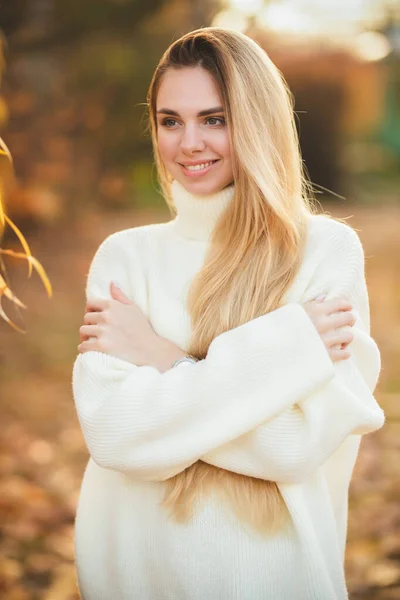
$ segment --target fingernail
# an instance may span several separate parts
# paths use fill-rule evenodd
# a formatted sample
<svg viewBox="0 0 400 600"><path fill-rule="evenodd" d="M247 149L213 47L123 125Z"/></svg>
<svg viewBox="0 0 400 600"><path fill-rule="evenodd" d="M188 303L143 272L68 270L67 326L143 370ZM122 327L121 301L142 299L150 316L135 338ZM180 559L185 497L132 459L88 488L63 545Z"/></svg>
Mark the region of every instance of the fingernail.
<svg viewBox="0 0 400 600"><path fill-rule="evenodd" d="M326 294L322 295L320 295L314 299L316 300L314 301L321 301L325 299L326 298Z"/></svg>
<svg viewBox="0 0 400 600"><path fill-rule="evenodd" d="M121 285L117 281L113 280L112 282L114 285L116 287L120 289L121 289Z"/></svg>

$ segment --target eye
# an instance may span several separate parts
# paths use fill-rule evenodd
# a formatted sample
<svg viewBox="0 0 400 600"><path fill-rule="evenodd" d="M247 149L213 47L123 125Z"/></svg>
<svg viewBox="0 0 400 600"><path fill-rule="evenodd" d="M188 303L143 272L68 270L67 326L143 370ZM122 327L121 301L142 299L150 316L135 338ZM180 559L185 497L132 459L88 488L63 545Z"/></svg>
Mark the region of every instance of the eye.
<svg viewBox="0 0 400 600"><path fill-rule="evenodd" d="M220 125L225 125L225 118L223 117L207 117L206 122L213 126ZM167 128L173 128L178 122L174 119L169 117L162 120L161 125Z"/></svg>
<svg viewBox="0 0 400 600"><path fill-rule="evenodd" d="M206 120L209 122L214 120L214 123L209 123L212 125L221 124L219 125L223 125L225 124L225 120L224 117L210 117ZM215 123L216 122L215 121L219 121L219 123Z"/></svg>
<svg viewBox="0 0 400 600"><path fill-rule="evenodd" d="M170 123L172 122L173 124L178 122L174 119L170 118L165 118L162 122L161 124L166 127L169 128L171 128L169 124Z"/></svg>

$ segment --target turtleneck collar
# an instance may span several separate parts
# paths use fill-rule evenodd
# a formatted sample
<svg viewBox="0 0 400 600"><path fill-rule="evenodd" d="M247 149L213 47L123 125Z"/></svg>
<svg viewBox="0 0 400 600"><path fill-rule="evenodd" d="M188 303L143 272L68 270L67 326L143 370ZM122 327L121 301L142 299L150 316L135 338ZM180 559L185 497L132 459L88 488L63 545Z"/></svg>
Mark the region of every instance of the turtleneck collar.
<svg viewBox="0 0 400 600"><path fill-rule="evenodd" d="M190 239L208 241L210 238L214 227L219 217L232 200L234 193L234 183L215 193L207 195L196 195L189 192L175 179L171 186L172 197L177 211L177 215L173 221L176 232L182 236Z"/></svg>

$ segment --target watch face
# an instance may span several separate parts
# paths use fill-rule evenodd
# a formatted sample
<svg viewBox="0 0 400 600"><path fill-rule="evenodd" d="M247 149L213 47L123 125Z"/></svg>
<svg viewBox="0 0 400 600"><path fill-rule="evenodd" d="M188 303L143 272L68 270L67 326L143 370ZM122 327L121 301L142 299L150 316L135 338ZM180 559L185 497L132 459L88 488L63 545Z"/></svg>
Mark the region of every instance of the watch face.
<svg viewBox="0 0 400 600"><path fill-rule="evenodd" d="M183 357L183 358L178 360L176 364L176 366L180 365L181 364L191 364L197 362L196 360L190 357Z"/></svg>

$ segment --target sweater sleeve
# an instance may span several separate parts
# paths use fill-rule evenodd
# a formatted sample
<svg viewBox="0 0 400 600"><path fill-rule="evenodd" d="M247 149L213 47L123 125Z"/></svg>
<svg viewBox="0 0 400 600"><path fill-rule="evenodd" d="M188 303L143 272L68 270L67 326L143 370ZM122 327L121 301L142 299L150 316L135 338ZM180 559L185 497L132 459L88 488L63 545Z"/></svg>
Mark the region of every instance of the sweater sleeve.
<svg viewBox="0 0 400 600"><path fill-rule="evenodd" d="M334 364L335 375L309 395L305 395L291 407L237 439L204 455L202 460L218 467L263 479L284 483L297 483L309 477L320 465L324 463L350 434L365 434L380 428L384 422L384 414L373 395L380 371L380 354L376 344L369 334L369 304L364 272L364 254L358 235L348 226L336 224L338 230L331 246L314 279L311 298L323 292L327 293L327 299L342 296L349 297L357 320L353 327L354 339L350 346L351 358Z"/></svg>
<svg viewBox="0 0 400 600"><path fill-rule="evenodd" d="M183 470L201 457L243 435L316 392L334 376L333 364L312 322L300 304L292 303L217 336L210 345L206 359L195 364L168 370L162 374L152 366L137 366L110 355L95 351L78 355L73 368L73 393L78 417L86 443L93 460L101 467L128 473L143 480L162 481ZM87 296L109 297L109 281L116 278L123 286L132 268L122 267L121 252L113 235L102 244L92 262L87 283Z"/></svg>

